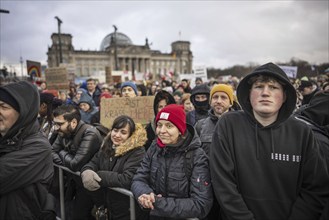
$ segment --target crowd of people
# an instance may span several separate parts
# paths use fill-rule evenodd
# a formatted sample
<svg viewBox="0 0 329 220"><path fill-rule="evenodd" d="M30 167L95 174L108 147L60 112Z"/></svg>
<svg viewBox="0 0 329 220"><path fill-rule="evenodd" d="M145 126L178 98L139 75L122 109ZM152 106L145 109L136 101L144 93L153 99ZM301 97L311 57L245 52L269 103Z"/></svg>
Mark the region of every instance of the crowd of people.
<svg viewBox="0 0 329 220"><path fill-rule="evenodd" d="M286 219L295 220L304 219L325 220L329 218L329 77L317 81L304 77L298 80L289 79L280 67L270 62L257 68L240 80L203 82L201 78L195 78L195 85L192 89L189 80L164 80L147 84L129 81L114 85L102 84L91 78L81 85L70 84L67 90L55 93L47 88L46 81L38 86L26 81L7 83L0 86L0 220L33 219L55 219L60 216L58 166L65 167L73 171L65 173L65 193L66 219L73 220L95 219L118 220L130 219L130 198L112 189L116 187L131 191L135 199L135 219L190 219L209 220L248 219L273 220ZM120 98L134 99L139 96L154 96L153 108L154 118L147 124L140 124L127 114L116 117L109 128L105 127L100 119L103 99Z"/></svg>

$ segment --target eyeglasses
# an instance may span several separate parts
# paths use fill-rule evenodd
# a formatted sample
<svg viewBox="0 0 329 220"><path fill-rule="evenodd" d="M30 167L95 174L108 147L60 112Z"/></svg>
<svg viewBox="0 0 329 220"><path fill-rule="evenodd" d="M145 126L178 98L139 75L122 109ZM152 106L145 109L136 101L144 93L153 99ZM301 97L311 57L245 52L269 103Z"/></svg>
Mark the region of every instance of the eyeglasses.
<svg viewBox="0 0 329 220"><path fill-rule="evenodd" d="M62 122L57 122L53 121L53 124L56 129L59 129L62 125L66 123L68 121Z"/></svg>

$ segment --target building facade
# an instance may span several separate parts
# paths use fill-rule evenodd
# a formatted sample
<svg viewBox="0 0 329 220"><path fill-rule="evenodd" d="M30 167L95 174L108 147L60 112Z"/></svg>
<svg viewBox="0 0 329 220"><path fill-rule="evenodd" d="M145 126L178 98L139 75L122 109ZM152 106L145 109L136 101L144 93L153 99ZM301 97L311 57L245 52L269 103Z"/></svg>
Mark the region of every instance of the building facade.
<svg viewBox="0 0 329 220"><path fill-rule="evenodd" d="M67 64L74 67L76 77L87 77L97 75L100 73L105 73L106 69L131 72L133 76L138 73L143 74L143 78L156 80L170 73L178 76L182 73L192 73L192 68L193 56L190 47L190 42L186 41L176 41L171 44L171 53L162 53L158 50L152 50L146 38L145 45L134 45L129 37L122 33L116 31L109 34L102 40L99 50L75 50L72 41L72 34L57 34L55 33L51 35L52 45L48 49L48 67L57 67L61 64L60 59L60 52L62 55L62 63Z"/></svg>

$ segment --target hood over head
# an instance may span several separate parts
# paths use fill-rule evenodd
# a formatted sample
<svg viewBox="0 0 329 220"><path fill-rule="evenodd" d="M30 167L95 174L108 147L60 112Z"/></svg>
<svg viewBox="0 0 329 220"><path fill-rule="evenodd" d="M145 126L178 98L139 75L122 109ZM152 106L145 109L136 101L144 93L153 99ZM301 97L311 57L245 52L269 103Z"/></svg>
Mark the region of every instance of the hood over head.
<svg viewBox="0 0 329 220"><path fill-rule="evenodd" d="M206 94L209 98L210 94L210 89L208 85L206 84L199 84L201 85L196 85L191 91L191 102L192 100L192 96L194 100L195 95L200 94Z"/></svg>
<svg viewBox="0 0 329 220"><path fill-rule="evenodd" d="M85 93L82 93L80 98L78 104L82 103L86 103L89 104L89 105L92 110L95 106L95 104L92 98L92 97Z"/></svg>
<svg viewBox="0 0 329 220"><path fill-rule="evenodd" d="M77 90L77 94L78 93L84 94L82 93L87 94L87 90L83 88L78 88Z"/></svg>
<svg viewBox="0 0 329 220"><path fill-rule="evenodd" d="M249 97L250 95L250 90L252 85L248 83L251 77L259 75L264 75L272 77L283 83L284 92L286 93L286 100L283 104L279 112L278 118L274 124L278 124L287 119L291 115L295 108L296 104L297 96L296 91L294 87L291 83L285 72L278 66L272 63L267 63L257 68L252 72L242 79L238 86L237 91L237 96L239 103L244 111L251 117L255 120L253 113L252 108Z"/></svg>
<svg viewBox="0 0 329 220"><path fill-rule="evenodd" d="M20 82L11 83L1 86L0 90L4 91L10 95L17 103L19 107L19 112L20 114L18 119L16 122L6 134L3 138L3 140L10 138L12 138L18 134L21 135L27 135L34 132L32 128L37 121L37 118L39 110L40 102L40 98L38 90L36 86L26 81L18 81Z"/></svg>
<svg viewBox="0 0 329 220"><path fill-rule="evenodd" d="M171 104L175 104L176 103L174 97L168 92L164 90L160 90L160 91L156 93L154 100L153 107L154 111L154 115L156 116L158 112L157 109L159 108L157 108L160 101L164 99L167 101L167 105Z"/></svg>
<svg viewBox="0 0 329 220"><path fill-rule="evenodd" d="M306 108L302 110L301 115L304 116L312 121L318 125L322 127L325 127L329 135L329 113L328 115L329 109L329 91L322 91L317 93L316 93L312 99L311 99L309 104Z"/></svg>
<svg viewBox="0 0 329 220"><path fill-rule="evenodd" d="M191 93L190 100L194 106L196 111L200 110L203 111L207 112L210 108L209 100L210 94L210 89L208 85L204 83L205 84L200 84L195 86L192 90ZM196 102L195 97L197 94L203 94L207 95L207 100L202 102L197 101Z"/></svg>
<svg viewBox="0 0 329 220"><path fill-rule="evenodd" d="M9 105L15 110L18 112L20 112L19 105L16 100L16 99L12 97L10 93L9 93L5 90L0 90L0 100Z"/></svg>

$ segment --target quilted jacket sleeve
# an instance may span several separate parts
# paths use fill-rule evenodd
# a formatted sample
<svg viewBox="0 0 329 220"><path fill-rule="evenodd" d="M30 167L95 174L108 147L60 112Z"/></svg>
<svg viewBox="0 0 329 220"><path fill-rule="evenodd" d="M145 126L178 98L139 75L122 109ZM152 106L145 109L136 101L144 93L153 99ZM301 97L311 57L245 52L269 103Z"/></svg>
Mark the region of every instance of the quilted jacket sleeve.
<svg viewBox="0 0 329 220"><path fill-rule="evenodd" d="M87 129L86 130L79 145L75 154L68 153L64 156L63 157L64 165L73 171L80 171L81 168L87 163L88 163L95 154L99 149L102 141L100 136L96 128L92 127Z"/></svg>
<svg viewBox="0 0 329 220"><path fill-rule="evenodd" d="M161 197L156 199L155 205L155 209L150 212L151 215L166 217L177 218L197 218L201 219L205 217L209 212L212 206L213 198L208 159L205 152L200 148L195 150L194 161L194 166L191 178L189 182L190 186L190 197L186 198L168 197Z"/></svg>

